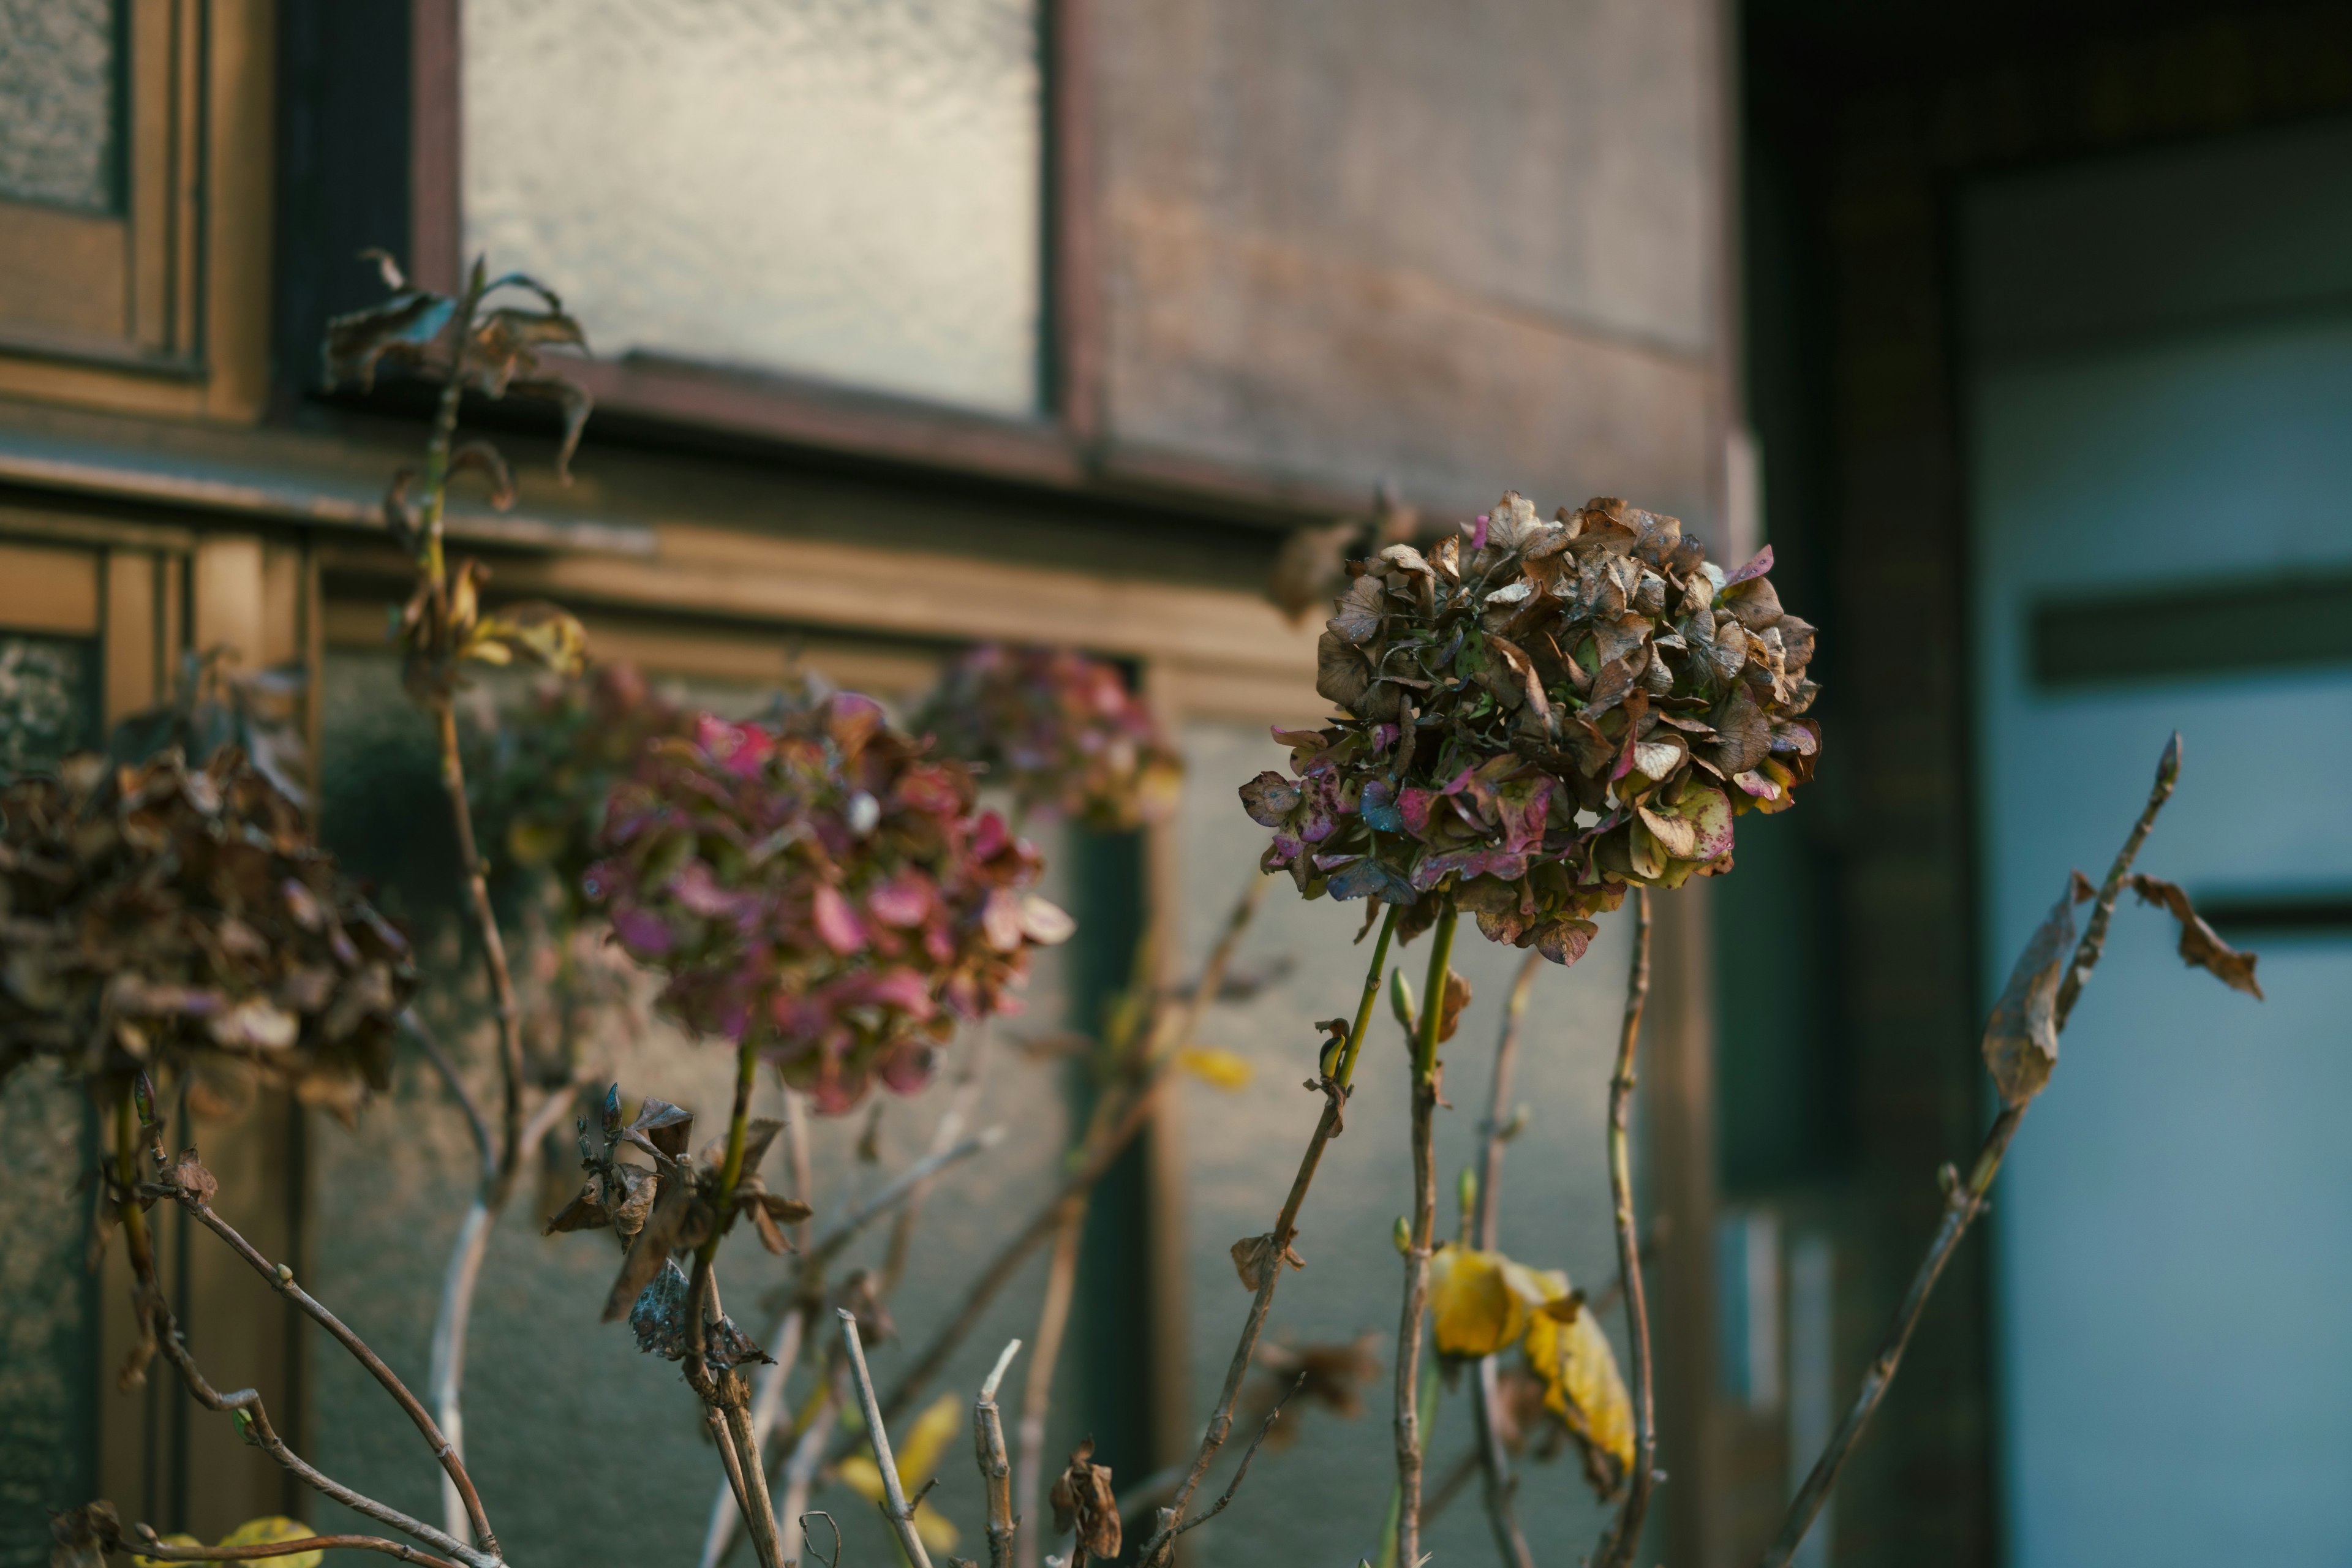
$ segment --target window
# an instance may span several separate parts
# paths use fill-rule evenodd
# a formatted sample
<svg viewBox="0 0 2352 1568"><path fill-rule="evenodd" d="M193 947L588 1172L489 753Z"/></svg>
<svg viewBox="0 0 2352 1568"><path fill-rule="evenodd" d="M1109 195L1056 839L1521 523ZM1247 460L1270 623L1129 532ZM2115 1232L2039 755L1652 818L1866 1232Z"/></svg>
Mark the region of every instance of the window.
<svg viewBox="0 0 2352 1568"><path fill-rule="evenodd" d="M271 28L267 8L175 0L0 0L0 393L185 415L249 416L260 403L271 106L262 76Z"/></svg>
<svg viewBox="0 0 2352 1568"><path fill-rule="evenodd" d="M1045 285L1043 87L1038 0L470 0L462 7L462 216L465 250L553 283L584 322L598 357L680 361L785 374L1019 418L1040 412Z"/></svg>

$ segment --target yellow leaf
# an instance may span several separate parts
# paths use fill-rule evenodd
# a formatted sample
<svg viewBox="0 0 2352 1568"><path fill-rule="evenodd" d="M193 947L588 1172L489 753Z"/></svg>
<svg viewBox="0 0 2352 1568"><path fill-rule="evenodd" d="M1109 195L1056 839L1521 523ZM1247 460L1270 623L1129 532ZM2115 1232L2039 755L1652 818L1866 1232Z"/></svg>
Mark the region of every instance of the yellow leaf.
<svg viewBox="0 0 2352 1568"><path fill-rule="evenodd" d="M835 1468L838 1479L869 1501L877 1502L885 1501L886 1492L878 1466L867 1454L852 1454L843 1458Z"/></svg>
<svg viewBox="0 0 2352 1568"><path fill-rule="evenodd" d="M959 1542L960 1533L954 1524L927 1502L917 1505L912 1521L919 1537L927 1549L933 1552L945 1553L952 1550Z"/></svg>
<svg viewBox="0 0 2352 1568"><path fill-rule="evenodd" d="M912 1494L919 1489L937 1467L948 1445L961 1428L961 1406L958 1394L944 1394L919 1415L893 1451L903 1491ZM837 1479L870 1501L882 1502L887 1497L878 1466L868 1452L847 1455L836 1466Z"/></svg>
<svg viewBox="0 0 2352 1568"><path fill-rule="evenodd" d="M961 1396L950 1393L942 1394L918 1417L895 1452L902 1486L911 1493L932 1475L949 1444L962 1428Z"/></svg>
<svg viewBox="0 0 2352 1568"><path fill-rule="evenodd" d="M1580 1309L1565 1322L1551 1310L1537 1312L1527 1334L1526 1350L1530 1367L1546 1382L1545 1403L1561 1417L1584 1447L1587 1476L1602 1499L1612 1495L1634 1464L1633 1412L1610 1342L1591 1313Z"/></svg>
<svg viewBox="0 0 2352 1568"><path fill-rule="evenodd" d="M1254 1069L1251 1063L1239 1054L1225 1049L1192 1046L1179 1049L1176 1059L1179 1066L1213 1087L1230 1091L1244 1089L1252 1082Z"/></svg>
<svg viewBox="0 0 2352 1568"><path fill-rule="evenodd" d="M1506 1274L1514 1267L1501 1253L1465 1248L1450 1244L1438 1247L1430 1261L1430 1300L1436 1347L1442 1353L1475 1357L1496 1353L1517 1342L1528 1328L1530 1304Z"/></svg>
<svg viewBox="0 0 2352 1568"><path fill-rule="evenodd" d="M160 1543L175 1547L201 1547L203 1543L197 1537L184 1532L160 1536ZM133 1553L132 1560L137 1568L179 1568L178 1564Z"/></svg>
<svg viewBox="0 0 2352 1568"><path fill-rule="evenodd" d="M246 1521L217 1543L220 1547L236 1547L306 1538L315 1534L311 1528L286 1516L265 1516ZM324 1554L322 1551L313 1550L256 1560L280 1568L320 1568Z"/></svg>

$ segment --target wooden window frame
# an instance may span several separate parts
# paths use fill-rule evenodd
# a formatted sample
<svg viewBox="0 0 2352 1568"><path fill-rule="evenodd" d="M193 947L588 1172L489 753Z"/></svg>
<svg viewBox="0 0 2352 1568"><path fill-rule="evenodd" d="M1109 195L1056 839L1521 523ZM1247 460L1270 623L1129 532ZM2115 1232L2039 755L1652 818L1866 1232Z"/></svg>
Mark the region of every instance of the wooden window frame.
<svg viewBox="0 0 2352 1568"><path fill-rule="evenodd" d="M1087 0L1042 0L1044 288L1040 412L1028 418L998 416L810 380L648 354L567 367L604 409L737 434L1050 483L1074 483L1086 470L1085 452L1099 429L1099 321L1086 46ZM413 12L412 252L415 277L425 287L454 294L463 279L463 71L460 0L415 0Z"/></svg>
<svg viewBox="0 0 2352 1568"><path fill-rule="evenodd" d="M266 391L268 268L271 201L273 8L264 0L128 0L123 42L120 198L113 213L90 213L0 200L0 223L11 230L12 277L22 292L0 325L0 395L173 416L248 419L258 416ZM95 289L121 289L121 331L65 322Z"/></svg>
<svg viewBox="0 0 2352 1568"><path fill-rule="evenodd" d="M1114 440L1106 421L1103 275L1092 78L1091 0L1042 0L1044 216L1043 395L1034 417L998 416L800 377L646 355L568 366L604 412L703 433L1066 491L1155 495L1199 510L1285 525L1362 510L1367 498ZM410 266L423 287L454 293L463 280L461 0L413 0Z"/></svg>

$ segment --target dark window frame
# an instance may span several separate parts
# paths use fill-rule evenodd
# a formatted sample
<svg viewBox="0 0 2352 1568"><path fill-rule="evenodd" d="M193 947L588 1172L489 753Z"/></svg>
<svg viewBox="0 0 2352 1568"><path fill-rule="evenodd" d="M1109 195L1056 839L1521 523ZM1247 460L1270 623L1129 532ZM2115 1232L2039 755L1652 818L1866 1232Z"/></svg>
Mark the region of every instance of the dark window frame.
<svg viewBox="0 0 2352 1568"><path fill-rule="evenodd" d="M1098 469L1140 466L1106 462L1102 446L1100 273L1087 57L1089 0L1044 0L1041 9L1044 105L1042 366L1040 407L1031 418L992 416L793 376L716 367L650 355L593 363L572 370L607 412L732 436L1060 488L1083 487ZM411 248L416 278L425 287L453 292L462 279L462 50L458 0L413 0ZM1169 476L1181 488L1235 489L1233 478L1181 472Z"/></svg>

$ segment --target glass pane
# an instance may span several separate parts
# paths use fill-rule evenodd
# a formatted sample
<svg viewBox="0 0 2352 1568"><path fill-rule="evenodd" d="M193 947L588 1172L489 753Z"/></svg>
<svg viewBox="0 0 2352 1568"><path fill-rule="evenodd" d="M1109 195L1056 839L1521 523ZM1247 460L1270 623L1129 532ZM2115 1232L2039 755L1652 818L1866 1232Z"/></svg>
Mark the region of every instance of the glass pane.
<svg viewBox="0 0 2352 1568"><path fill-rule="evenodd" d="M98 738L90 725L94 663L91 647L84 641L0 633L0 781L24 772L47 770L70 751L97 744Z"/></svg>
<svg viewBox="0 0 2352 1568"><path fill-rule="evenodd" d="M472 0L465 6L465 230L468 250L544 278L575 307L600 354L635 351L780 370L1008 414L1028 414L1038 402L1042 151L1035 0Z"/></svg>
<svg viewBox="0 0 2352 1568"><path fill-rule="evenodd" d="M90 1392L96 1385L90 1275L81 1266L89 1199L75 1191L85 1160L85 1108L79 1092L47 1066L36 1064L10 1075L0 1089L0 1189L12 1198L0 1207L0 1568L35 1568L49 1559L46 1511L77 1506L93 1495ZM51 768L65 753L95 740L89 727L93 650L87 642L0 634L0 782L17 773Z"/></svg>
<svg viewBox="0 0 2352 1568"><path fill-rule="evenodd" d="M109 211L113 205L112 165L117 74L116 6L110 0L0 0L0 197Z"/></svg>

